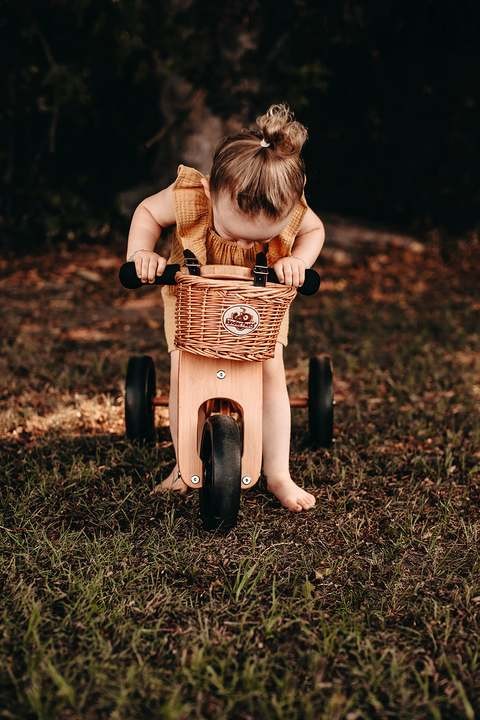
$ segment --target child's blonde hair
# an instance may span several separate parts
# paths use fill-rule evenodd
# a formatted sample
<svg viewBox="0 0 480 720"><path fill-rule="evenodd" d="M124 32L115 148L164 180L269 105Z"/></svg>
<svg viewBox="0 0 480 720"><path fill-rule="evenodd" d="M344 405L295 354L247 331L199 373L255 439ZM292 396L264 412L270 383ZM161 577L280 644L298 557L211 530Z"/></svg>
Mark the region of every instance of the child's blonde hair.
<svg viewBox="0 0 480 720"><path fill-rule="evenodd" d="M296 120L286 104L276 104L270 106L266 113L256 119L257 128L243 131L225 138L217 146L210 175L210 190L213 195L226 191L242 212L251 217L262 212L274 220L285 216L302 196L305 180L305 168L300 153L307 136L307 129Z"/></svg>

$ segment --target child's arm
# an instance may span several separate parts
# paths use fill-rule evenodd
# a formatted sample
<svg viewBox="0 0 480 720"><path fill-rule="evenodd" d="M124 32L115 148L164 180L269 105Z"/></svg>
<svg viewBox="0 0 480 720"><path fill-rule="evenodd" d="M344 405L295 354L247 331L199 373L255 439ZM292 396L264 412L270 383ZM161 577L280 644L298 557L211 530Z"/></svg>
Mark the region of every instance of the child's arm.
<svg viewBox="0 0 480 720"><path fill-rule="evenodd" d="M292 248L292 254L277 261L274 266L275 271L281 283L297 287L303 284L305 276L305 269L313 265L321 251L325 240L325 232L323 224L319 217L309 208L307 208L300 226Z"/></svg>
<svg viewBox="0 0 480 720"><path fill-rule="evenodd" d="M153 251L163 229L175 223L175 209L172 184L163 190L143 200L136 209L133 215L129 232L126 257L128 262L134 260L138 277L144 282L153 283L156 275L161 275L165 268L167 260Z"/></svg>

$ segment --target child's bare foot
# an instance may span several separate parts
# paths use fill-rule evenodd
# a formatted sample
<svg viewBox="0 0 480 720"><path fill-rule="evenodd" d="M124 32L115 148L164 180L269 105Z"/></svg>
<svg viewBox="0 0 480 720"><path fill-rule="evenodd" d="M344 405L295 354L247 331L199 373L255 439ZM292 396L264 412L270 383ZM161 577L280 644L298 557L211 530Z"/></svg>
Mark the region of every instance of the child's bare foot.
<svg viewBox="0 0 480 720"><path fill-rule="evenodd" d="M168 477L154 487L150 494L151 495L163 492L170 491L177 491L183 494L188 490L187 486L181 479L178 469L176 464Z"/></svg>
<svg viewBox="0 0 480 720"><path fill-rule="evenodd" d="M267 489L274 494L284 507L292 511L298 512L310 509L315 505L316 501L315 496L301 488L293 481L289 475L284 476L278 475L267 480Z"/></svg>

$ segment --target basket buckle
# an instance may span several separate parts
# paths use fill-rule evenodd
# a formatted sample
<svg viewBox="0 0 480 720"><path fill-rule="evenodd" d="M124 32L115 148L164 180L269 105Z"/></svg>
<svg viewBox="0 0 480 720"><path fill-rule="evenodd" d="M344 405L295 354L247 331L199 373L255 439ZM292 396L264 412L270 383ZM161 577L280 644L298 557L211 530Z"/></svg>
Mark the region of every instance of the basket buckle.
<svg viewBox="0 0 480 720"><path fill-rule="evenodd" d="M268 268L267 259L265 253L261 252L256 254L256 263L253 269L253 285L256 287L265 287L266 285L268 274Z"/></svg>
<svg viewBox="0 0 480 720"><path fill-rule="evenodd" d="M185 265L190 275L200 276L200 264L198 259L192 251L185 249L183 252L185 261Z"/></svg>

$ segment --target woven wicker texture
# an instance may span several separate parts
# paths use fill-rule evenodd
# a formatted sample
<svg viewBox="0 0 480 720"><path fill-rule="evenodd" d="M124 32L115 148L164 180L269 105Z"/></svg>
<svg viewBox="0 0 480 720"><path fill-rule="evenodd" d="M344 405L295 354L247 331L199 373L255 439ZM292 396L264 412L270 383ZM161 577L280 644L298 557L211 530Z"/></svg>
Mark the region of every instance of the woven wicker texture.
<svg viewBox="0 0 480 720"><path fill-rule="evenodd" d="M282 320L296 293L296 288L267 282L266 287L254 287L252 281L224 280L210 279L178 273L176 277L175 346L198 355L246 361L263 361L275 355L275 345Z"/></svg>

